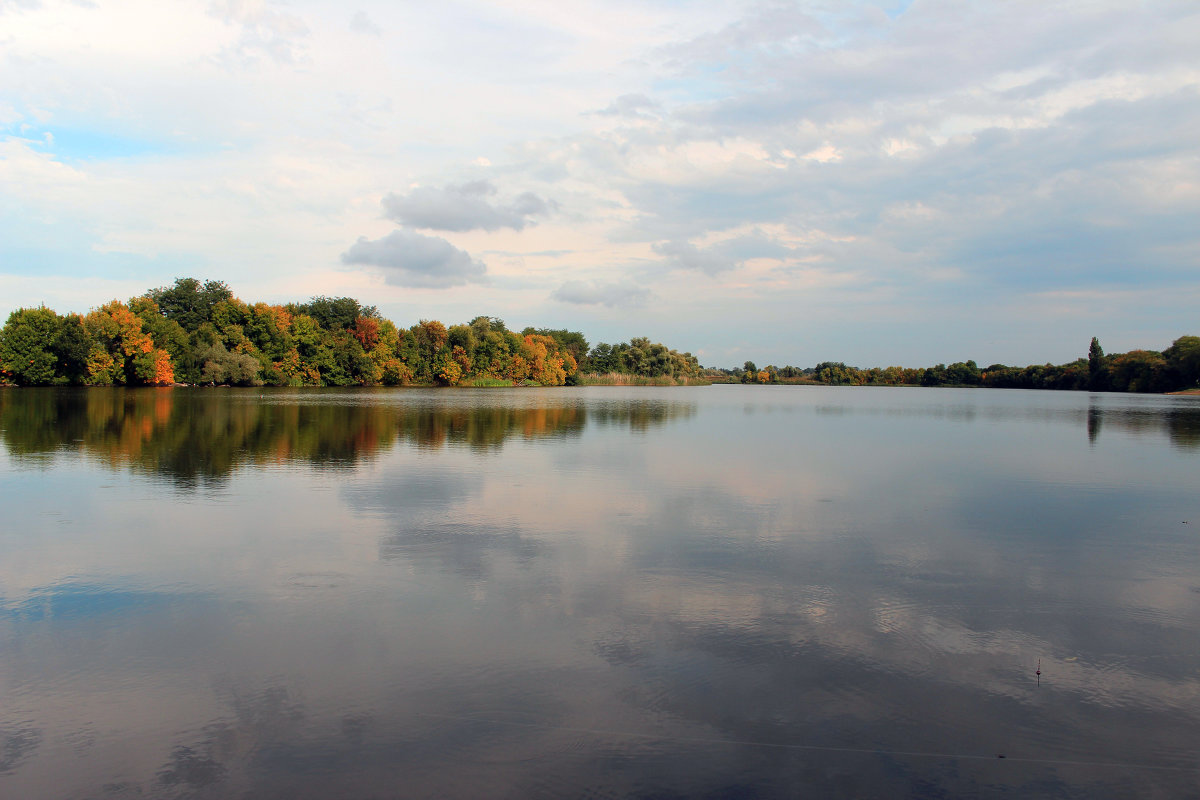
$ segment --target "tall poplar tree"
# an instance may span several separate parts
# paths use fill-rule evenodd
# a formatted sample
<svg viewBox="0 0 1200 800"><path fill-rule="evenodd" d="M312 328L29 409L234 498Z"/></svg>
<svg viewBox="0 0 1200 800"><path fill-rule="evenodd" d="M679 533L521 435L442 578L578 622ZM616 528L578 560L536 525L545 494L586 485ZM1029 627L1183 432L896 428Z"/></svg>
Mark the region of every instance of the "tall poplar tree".
<svg viewBox="0 0 1200 800"><path fill-rule="evenodd" d="M1096 391L1103 390L1107 385L1105 370L1105 355L1097 337L1092 337L1089 349L1088 361L1089 373L1089 389Z"/></svg>

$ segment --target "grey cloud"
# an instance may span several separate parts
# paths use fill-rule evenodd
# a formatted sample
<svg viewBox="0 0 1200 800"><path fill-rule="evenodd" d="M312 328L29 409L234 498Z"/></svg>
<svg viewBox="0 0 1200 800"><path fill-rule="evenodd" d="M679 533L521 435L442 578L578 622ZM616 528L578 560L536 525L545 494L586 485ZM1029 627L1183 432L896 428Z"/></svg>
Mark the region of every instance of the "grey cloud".
<svg viewBox="0 0 1200 800"><path fill-rule="evenodd" d="M657 118L661 105L643 94L628 94L618 97L611 105L595 113L602 116L650 119Z"/></svg>
<svg viewBox="0 0 1200 800"><path fill-rule="evenodd" d="M731 180L728 174L701 176L684 184L642 181L625 189L638 214L625 235L634 240L668 240L655 249L678 266L710 273L722 269L721 256L733 264L755 256L722 244L703 251L685 244L696 233L750 223L780 223L829 235L803 247L805 255L819 256L839 270L865 270L878 275L907 273L921 265L951 270L1015 289L1052 286L1177 283L1190 268L1186 254L1200 239L1192 222L1199 207L1194 194L1183 190L1197 175L1189 160L1196 144L1188 133L1200 120L1200 92L1184 89L1134 100L1102 99L1065 114L1053 124L1025 129L981 129L939 144L913 136L916 148L906 157L892 158L862 137L837 140L845 158L834 165L795 160L779 170ZM805 152L785 139L777 147Z"/></svg>
<svg viewBox="0 0 1200 800"><path fill-rule="evenodd" d="M545 200L530 192L522 193L509 202L495 202L490 199L496 194L496 189L489 181L474 181L456 185L448 185L441 188L419 187L404 195L389 193L382 201L387 218L410 227L459 232L480 229L488 231L507 228L519 231L534 223L532 218L549 214L550 206Z"/></svg>
<svg viewBox="0 0 1200 800"><path fill-rule="evenodd" d="M350 28L353 32L364 34L377 36L381 35L381 30L364 11L358 10L351 19Z"/></svg>
<svg viewBox="0 0 1200 800"><path fill-rule="evenodd" d="M697 61L733 64L744 62L746 53L776 53L805 49L831 40L834 36L828 28L813 16L796 6L765 6L756 9L747 16L718 31L704 34L689 41L665 46L660 52L670 66L686 70Z"/></svg>
<svg viewBox="0 0 1200 800"><path fill-rule="evenodd" d="M882 22L874 9L848 10L837 19L825 18L819 24L798 10L766 9L718 32L673 47L663 54L684 77L706 78L720 64L719 78L726 95L712 103L705 99L680 113L688 120L728 130L791 124L799 120L827 122L852 114L876 115L882 109L891 120L910 103L922 114L1024 112L1008 101L1029 97L1038 87L988 88L993 79L1016 72L1045 72L1029 81L1051 91L1069 82L1183 66L1191 63L1196 21L1168 19L1174 4L1160 3L1138 14L1136 22L1121 4L1097 5L1067 13L1052 5L997 9L989 6L916 4L894 23Z"/></svg>
<svg viewBox="0 0 1200 800"><path fill-rule="evenodd" d="M519 168L552 180L592 178L626 203L609 240L658 244L645 272L657 281L667 269L678 270L670 281L720 273L754 257L777 257L787 270L847 277L846 288L822 289L824 297L850 298L867 288L934 321L946 306L987 313L1034 291L1102 287L1194 290L1200 204L1195 135L1200 119L1200 93L1186 83L1200 19L1170 3L1150 2L1136 16L1116 3L1073 8L916 3L895 22L848 7L843 14L819 14L819 23L769 9L704 41L696 40L667 53L674 82L654 125L631 125L615 136L606 129L527 150ZM740 240L699 248L704 233L756 226L779 226L803 243ZM593 115L622 119L651 111L647 98L629 94ZM573 281L554 293L563 302L600 303L600 287ZM756 149L743 158L709 157L713 147L742 141ZM812 156L830 145L839 158L823 161Z"/></svg>
<svg viewBox="0 0 1200 800"><path fill-rule="evenodd" d="M624 306L635 307L644 305L651 294L648 290L629 283L601 283L573 280L563 283L550 297L561 302L582 305L602 305L610 307Z"/></svg>
<svg viewBox="0 0 1200 800"><path fill-rule="evenodd" d="M670 259L675 266L685 269L696 270L712 275L736 267L737 263L731 261L726 257L711 250L702 250L687 242L677 241L670 241L651 245L654 252Z"/></svg>
<svg viewBox="0 0 1200 800"><path fill-rule="evenodd" d="M721 243L714 248L730 257L742 261L754 258L786 258L795 254L793 248L788 247L760 232L756 231L750 234L737 237Z"/></svg>
<svg viewBox="0 0 1200 800"><path fill-rule="evenodd" d="M416 288L443 288L470 283L482 283L486 281L486 265L439 237L432 237L405 230L397 230L375 241L360 237L341 257L343 264L376 266L383 269L386 282L393 285Z"/></svg>
<svg viewBox="0 0 1200 800"><path fill-rule="evenodd" d="M651 246L654 252L667 258L672 267L687 270L695 270L711 275L739 267L747 260L753 258L786 258L796 253L793 249L780 244L763 233L758 231L719 242L707 248L699 248L686 241L676 240L656 243Z"/></svg>

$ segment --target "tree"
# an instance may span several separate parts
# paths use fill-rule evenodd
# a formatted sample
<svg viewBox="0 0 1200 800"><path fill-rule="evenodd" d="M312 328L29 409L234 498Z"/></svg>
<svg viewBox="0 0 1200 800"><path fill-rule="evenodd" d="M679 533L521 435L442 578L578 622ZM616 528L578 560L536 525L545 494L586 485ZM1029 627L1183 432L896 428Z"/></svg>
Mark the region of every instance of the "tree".
<svg viewBox="0 0 1200 800"><path fill-rule="evenodd" d="M591 371L599 373L618 372L620 367L620 362L614 346L606 343L598 343L590 352L587 359L587 363Z"/></svg>
<svg viewBox="0 0 1200 800"><path fill-rule="evenodd" d="M475 329L468 325L453 325L447 330L448 338L448 343L451 348L459 348L469 355L474 353L478 343Z"/></svg>
<svg viewBox="0 0 1200 800"><path fill-rule="evenodd" d="M1176 375L1176 379L1180 388L1193 387L1200 383L1200 337L1194 336L1182 336L1174 341L1163 353L1169 366Z"/></svg>
<svg viewBox="0 0 1200 800"><path fill-rule="evenodd" d="M434 320L421 320L409 329L413 344L413 357L410 365L418 379L423 382L433 382L438 372L434 365L439 354L445 349L449 356L448 339L448 331L441 322Z"/></svg>
<svg viewBox="0 0 1200 800"><path fill-rule="evenodd" d="M565 329L556 329L527 327L522 331L522 335L538 335L550 337L557 343L560 349L567 351L578 364L582 364L587 360L589 349L587 341L581 332L570 331Z"/></svg>
<svg viewBox="0 0 1200 800"><path fill-rule="evenodd" d="M842 362L823 362L815 366L813 375L814 379L821 383L832 385L849 385L855 383L854 368L848 366Z"/></svg>
<svg viewBox="0 0 1200 800"><path fill-rule="evenodd" d="M176 320L165 317L155 301L148 294L130 299L129 308L142 322L142 329L149 334L155 346L169 353L175 376L180 380L193 383L199 379L199 373L190 336Z"/></svg>
<svg viewBox="0 0 1200 800"><path fill-rule="evenodd" d="M924 372L921 382L921 386L943 386L946 382L946 368L944 364L939 363L933 367L927 368Z"/></svg>
<svg viewBox="0 0 1200 800"><path fill-rule="evenodd" d="M549 336L534 334L524 335L523 346L523 354L529 363L529 378L544 386L560 386L565 384L568 373L574 373L576 366L574 359L568 351L559 349L559 343Z"/></svg>
<svg viewBox="0 0 1200 800"><path fill-rule="evenodd" d="M1089 349L1088 360L1088 388L1094 391L1101 391L1107 388L1108 383L1105 368L1106 364L1104 352L1097 337L1092 337Z"/></svg>
<svg viewBox="0 0 1200 800"><path fill-rule="evenodd" d="M1111 388L1116 391L1135 392L1160 392L1169 389L1167 362L1163 355L1155 351L1135 350L1114 357L1110 366Z"/></svg>
<svg viewBox="0 0 1200 800"><path fill-rule="evenodd" d="M202 366L202 377L205 382L246 386L259 384L257 378L260 368L260 362L250 354L228 351L223 343L219 341L212 345L200 355Z"/></svg>
<svg viewBox="0 0 1200 800"><path fill-rule="evenodd" d="M331 331L347 330L354 326L356 320L361 317L378 318L379 314L375 306L361 306L357 300L349 297L332 298L323 296L313 297L307 304L295 305L289 309L295 314L305 314L314 318L322 328Z"/></svg>
<svg viewBox="0 0 1200 800"><path fill-rule="evenodd" d="M980 370L973 359L966 362L957 362L950 365L946 368L946 381L952 385L973 386L980 384Z"/></svg>
<svg viewBox="0 0 1200 800"><path fill-rule="evenodd" d="M232 298L232 292L224 282L209 280L203 283L194 278L178 278L173 286L151 290L148 295L158 306L162 315L177 322L189 333L193 332L204 322L211 321L213 308L219 303Z"/></svg>
<svg viewBox="0 0 1200 800"><path fill-rule="evenodd" d="M5 326L0 332L0 366L11 375L13 381L22 386L47 385L55 382L57 359L51 345L59 330L60 322L58 315L53 311L44 307L19 309L11 313Z"/></svg>
<svg viewBox="0 0 1200 800"><path fill-rule="evenodd" d="M77 314L70 314L60 320L60 324L52 344L57 364L56 371L65 382L78 385L85 382L87 374L87 359L92 345L83 326L81 316Z"/></svg>
<svg viewBox="0 0 1200 800"><path fill-rule="evenodd" d="M114 300L87 314L82 323L92 342L88 359L87 382L94 385L119 384L136 384L159 385L172 383L174 379L173 365L169 354L161 348L156 347L151 336L143 330L142 320L123 303Z"/></svg>

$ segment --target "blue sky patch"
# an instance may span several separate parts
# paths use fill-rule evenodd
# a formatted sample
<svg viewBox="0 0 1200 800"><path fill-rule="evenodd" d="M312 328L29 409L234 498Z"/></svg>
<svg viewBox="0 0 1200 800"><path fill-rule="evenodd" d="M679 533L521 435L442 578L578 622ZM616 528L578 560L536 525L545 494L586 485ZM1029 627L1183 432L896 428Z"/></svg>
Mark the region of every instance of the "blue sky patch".
<svg viewBox="0 0 1200 800"><path fill-rule="evenodd" d="M36 149L54 155L56 159L66 162L93 161L151 156L178 152L179 148L174 143L158 142L147 139L122 135L117 133L81 128L53 126L35 128L25 127L21 129L9 128L8 135L30 141Z"/></svg>

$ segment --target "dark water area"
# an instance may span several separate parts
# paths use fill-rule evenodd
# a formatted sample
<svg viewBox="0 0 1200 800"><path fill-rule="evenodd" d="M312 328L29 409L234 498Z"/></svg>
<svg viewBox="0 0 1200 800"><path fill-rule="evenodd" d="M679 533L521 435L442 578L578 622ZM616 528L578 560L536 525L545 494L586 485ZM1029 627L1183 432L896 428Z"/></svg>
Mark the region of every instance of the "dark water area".
<svg viewBox="0 0 1200 800"><path fill-rule="evenodd" d="M523 390L0 390L0 798L313 798L1200 797L1200 398L987 390L718 386Z"/></svg>

